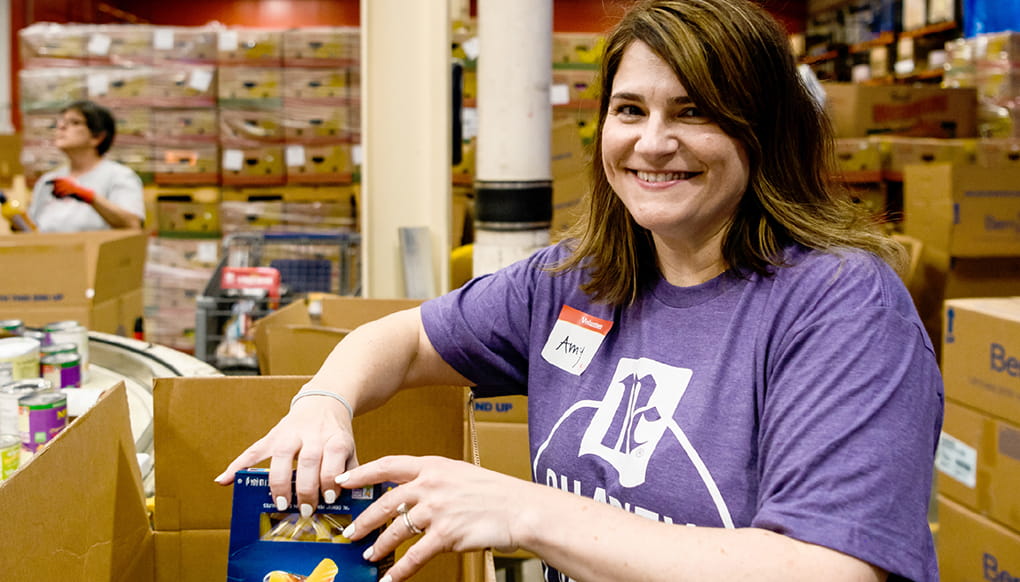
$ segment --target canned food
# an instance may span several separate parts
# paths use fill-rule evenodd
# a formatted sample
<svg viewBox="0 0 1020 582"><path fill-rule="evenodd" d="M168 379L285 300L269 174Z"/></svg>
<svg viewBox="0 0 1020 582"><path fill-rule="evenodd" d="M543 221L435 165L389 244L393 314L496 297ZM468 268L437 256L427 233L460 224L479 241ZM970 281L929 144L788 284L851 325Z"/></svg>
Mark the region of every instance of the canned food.
<svg viewBox="0 0 1020 582"><path fill-rule="evenodd" d="M22 333L20 337L32 339L38 341L41 347L47 344L46 335L42 330L25 328Z"/></svg>
<svg viewBox="0 0 1020 582"><path fill-rule="evenodd" d="M5 337L20 337L24 331L24 325L22 320L16 319L9 319L7 320L0 320L0 338Z"/></svg>
<svg viewBox="0 0 1020 582"><path fill-rule="evenodd" d="M49 380L57 388L81 388L80 358L77 353L65 353L50 354L41 358L41 372L44 379Z"/></svg>
<svg viewBox="0 0 1020 582"><path fill-rule="evenodd" d="M39 377L40 344L36 340L22 337L9 337L0 339L0 385L16 380Z"/></svg>
<svg viewBox="0 0 1020 582"><path fill-rule="evenodd" d="M21 437L22 448L29 452L34 453L51 441L67 424L67 403L66 396L60 391L43 391L22 397L19 401L19 430Z"/></svg>
<svg viewBox="0 0 1020 582"><path fill-rule="evenodd" d="M17 434L19 430L18 421L19 400L23 397L44 390L52 390L53 386L51 381L39 378L11 382L0 386L0 434Z"/></svg>
<svg viewBox="0 0 1020 582"><path fill-rule="evenodd" d="M72 342L60 342L62 343L42 345L40 351L41 358L51 354L66 353L71 353L78 354L78 348L76 344Z"/></svg>
<svg viewBox="0 0 1020 582"><path fill-rule="evenodd" d="M21 439L19 435L15 434L0 434L0 481L4 481L8 478L19 468L21 452Z"/></svg>
<svg viewBox="0 0 1020 582"><path fill-rule="evenodd" d="M51 344L72 343L76 345L80 359L81 381L86 382L89 378L89 366L88 329L74 321L69 320L49 323L43 327L47 337L46 343Z"/></svg>

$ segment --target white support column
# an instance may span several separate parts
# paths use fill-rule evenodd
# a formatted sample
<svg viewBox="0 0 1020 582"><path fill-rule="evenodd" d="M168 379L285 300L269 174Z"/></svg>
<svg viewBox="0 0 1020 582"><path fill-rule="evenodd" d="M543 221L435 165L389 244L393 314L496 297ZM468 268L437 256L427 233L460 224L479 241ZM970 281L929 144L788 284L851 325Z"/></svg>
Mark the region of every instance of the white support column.
<svg viewBox="0 0 1020 582"><path fill-rule="evenodd" d="M552 0L478 0L479 46L478 75L478 130L476 192L476 222L473 267L474 275L489 273L526 256L549 242L552 185L550 160L551 104Z"/></svg>
<svg viewBox="0 0 1020 582"><path fill-rule="evenodd" d="M13 98L10 81L15 65L11 51L6 49L11 46L12 36L12 19L11 0L0 0L0 45L4 48L3 55L0 59L0 134L14 134L13 117Z"/></svg>
<svg viewBox="0 0 1020 582"><path fill-rule="evenodd" d="M405 297L399 228L429 227L434 278L433 296L449 290L449 260L451 245L451 73L449 0L361 0L361 60L362 178L361 203L363 296L377 298Z"/></svg>

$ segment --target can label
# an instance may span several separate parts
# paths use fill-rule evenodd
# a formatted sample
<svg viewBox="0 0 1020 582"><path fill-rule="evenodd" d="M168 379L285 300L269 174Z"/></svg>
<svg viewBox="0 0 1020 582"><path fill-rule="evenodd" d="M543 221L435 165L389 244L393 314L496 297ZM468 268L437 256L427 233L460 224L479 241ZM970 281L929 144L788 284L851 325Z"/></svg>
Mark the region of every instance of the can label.
<svg viewBox="0 0 1020 582"><path fill-rule="evenodd" d="M25 450L34 453L53 439L67 424L67 416L66 397L60 392L41 392L21 398L19 402L19 428L22 446Z"/></svg>
<svg viewBox="0 0 1020 582"><path fill-rule="evenodd" d="M19 468L21 452L21 439L18 435L8 434L0 434L0 481L4 481L8 478Z"/></svg>
<svg viewBox="0 0 1020 582"><path fill-rule="evenodd" d="M63 321L47 324L44 328L47 336L46 343L51 345L67 343L73 343L76 347L80 358L81 378L83 383L89 379L89 346L88 329L73 321Z"/></svg>
<svg viewBox="0 0 1020 582"><path fill-rule="evenodd" d="M48 355L41 358L41 367L42 377L51 382L55 388L81 388L81 374L80 359L77 353L62 352Z"/></svg>
<svg viewBox="0 0 1020 582"><path fill-rule="evenodd" d="M41 345L40 352L42 357L52 354L67 353L71 353L78 354L78 348L76 344L72 342L61 342L61 343Z"/></svg>
<svg viewBox="0 0 1020 582"><path fill-rule="evenodd" d="M0 338L0 385L13 381L29 378L39 378L39 372L40 344L36 340L20 337Z"/></svg>
<svg viewBox="0 0 1020 582"><path fill-rule="evenodd" d="M41 390L52 390L52 384L46 380L38 378L11 382L0 386L0 434L17 434L19 430L18 423L19 400L23 397L33 394Z"/></svg>

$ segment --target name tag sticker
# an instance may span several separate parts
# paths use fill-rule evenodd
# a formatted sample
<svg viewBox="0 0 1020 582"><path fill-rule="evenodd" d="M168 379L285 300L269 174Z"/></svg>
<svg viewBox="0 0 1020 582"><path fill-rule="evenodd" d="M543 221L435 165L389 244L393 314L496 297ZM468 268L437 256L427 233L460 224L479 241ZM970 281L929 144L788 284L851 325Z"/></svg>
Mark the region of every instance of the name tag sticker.
<svg viewBox="0 0 1020 582"><path fill-rule="evenodd" d="M580 375L588 366L613 325L611 321L601 319L564 305L543 349L542 356L547 362L574 375Z"/></svg>

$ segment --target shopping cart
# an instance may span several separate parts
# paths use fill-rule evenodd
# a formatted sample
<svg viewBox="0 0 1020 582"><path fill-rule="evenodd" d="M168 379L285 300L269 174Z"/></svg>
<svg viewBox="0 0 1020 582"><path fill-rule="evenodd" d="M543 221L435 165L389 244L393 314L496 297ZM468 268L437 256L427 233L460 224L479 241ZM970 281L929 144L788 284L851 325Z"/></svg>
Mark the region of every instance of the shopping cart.
<svg viewBox="0 0 1020 582"><path fill-rule="evenodd" d="M224 237L222 259L210 279L202 295L196 298L195 356L228 374L258 374L258 364L250 332L252 323L270 312L310 293L319 292L350 296L360 296L360 235L346 232L329 233L239 232ZM272 267L279 275L279 293L273 294L257 289L238 289L223 285L224 271L251 267Z"/></svg>

